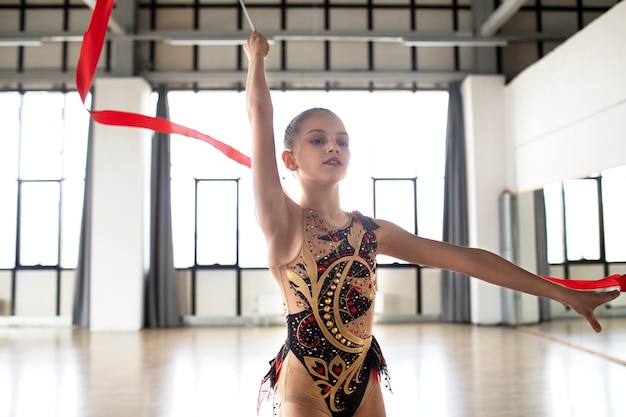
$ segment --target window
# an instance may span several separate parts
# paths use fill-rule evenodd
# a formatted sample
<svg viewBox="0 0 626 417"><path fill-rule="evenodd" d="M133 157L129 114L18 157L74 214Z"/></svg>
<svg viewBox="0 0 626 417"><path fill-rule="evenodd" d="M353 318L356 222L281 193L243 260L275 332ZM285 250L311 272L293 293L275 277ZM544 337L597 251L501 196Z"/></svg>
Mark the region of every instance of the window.
<svg viewBox="0 0 626 417"><path fill-rule="evenodd" d="M550 184L544 188L547 225L548 249L548 261L552 264L559 264L577 262L594 262L599 263L626 262L626 243L623 238L626 231L626 222L623 216L622 209L626 203L623 191L626 187L626 166L602 172L598 177L567 180L561 183Z"/></svg>
<svg viewBox="0 0 626 417"><path fill-rule="evenodd" d="M381 179L374 178L374 213L377 218L392 219L399 226L413 233L417 233L416 215L417 210L416 203L416 183L415 178ZM377 262L381 264L389 263L404 262L384 255L377 258Z"/></svg>
<svg viewBox="0 0 626 417"><path fill-rule="evenodd" d="M75 268L77 263L84 184L89 117L77 93L29 92L25 93L0 93L0 110L3 115L3 137L0 143L0 223L0 269L12 269L16 267L48 267Z"/></svg>
<svg viewBox="0 0 626 417"><path fill-rule="evenodd" d="M73 277L63 271L76 268L82 215L89 117L76 93L46 92L0 93L0 109L4 116L4 135L0 148L0 269L9 270L0 276L0 296L11 300L10 314L61 315L68 305L64 281ZM309 92L273 92L276 118L277 157L282 150L282 131L294 115L312 106L328 107L342 118L351 137L352 161L348 175L342 186L343 207L390 220L425 237L441 238L445 138L448 94L444 91L392 92ZM171 144L171 182L175 267L180 268L265 268L267 264L265 241L255 219L249 169L229 160L212 147L196 139L173 137ZM250 155L250 142L244 93L211 91L196 92L178 91L169 93L171 119L214 136ZM32 311L33 298L24 303L10 294L32 284L50 296L50 301ZM296 184L290 172L281 168L280 174L287 191L298 200ZM381 259L381 263L395 261Z"/></svg>
<svg viewBox="0 0 626 417"><path fill-rule="evenodd" d="M72 270L77 266L83 202L89 117L78 94L57 92L34 92L18 93L0 93L0 111L3 116L3 135L0 141L0 299L9 301L0 309L0 314L35 316L65 316L72 303L69 283L73 280Z"/></svg>
<svg viewBox="0 0 626 417"><path fill-rule="evenodd" d="M0 250L0 268L11 268L15 265L16 245L17 191L20 115L21 95L17 93L0 93L0 111L3 116L3 136L0 142L0 197Z"/></svg>
<svg viewBox="0 0 626 417"><path fill-rule="evenodd" d="M624 215L624 207L626 207L626 196L624 192L626 189L626 165L618 168L607 170L602 173L602 195L603 203L604 229L605 255L607 262L626 262L626 241L624 238L626 235L626 218Z"/></svg>
<svg viewBox="0 0 626 417"><path fill-rule="evenodd" d="M196 263L200 265L208 265L217 264L236 265L238 261L237 250L237 221L238 185L236 180L201 180L197 182L196 195L197 209L196 213L197 223L196 234L197 238L196 251Z"/></svg>
<svg viewBox="0 0 626 417"><path fill-rule="evenodd" d="M351 138L352 159L347 177L342 185L342 206L349 210L358 210L367 215L375 215L398 223L414 232L416 219L420 236L441 239L443 200L443 182L445 159L445 142L448 96L446 91L390 92L341 91L273 92L277 157L283 152L282 135L286 126L295 115L310 107L327 107L341 117ZM229 160L210 146L194 139L177 137L172 140L172 201L175 267L186 268L196 265L237 265L243 267L267 267L265 242L255 218L249 170ZM249 154L250 140L244 93L232 92L201 92L173 91L168 94L171 120L210 134ZM297 201L298 191L293 176L279 165L285 189ZM377 196L374 202L374 178L378 183ZM205 217L210 207L213 219ZM193 213L197 205L198 217Z"/></svg>

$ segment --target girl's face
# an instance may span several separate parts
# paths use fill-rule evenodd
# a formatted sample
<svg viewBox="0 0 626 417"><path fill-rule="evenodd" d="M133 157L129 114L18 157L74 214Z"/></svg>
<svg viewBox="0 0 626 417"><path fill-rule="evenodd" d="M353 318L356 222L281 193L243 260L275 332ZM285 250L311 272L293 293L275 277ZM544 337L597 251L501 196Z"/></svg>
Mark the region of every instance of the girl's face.
<svg viewBox="0 0 626 417"><path fill-rule="evenodd" d="M283 159L288 169L293 171L302 178L309 177L326 182L339 182L345 177L350 158L349 138L343 123L336 115L326 112L316 112L307 117L300 125L293 149L283 153Z"/></svg>

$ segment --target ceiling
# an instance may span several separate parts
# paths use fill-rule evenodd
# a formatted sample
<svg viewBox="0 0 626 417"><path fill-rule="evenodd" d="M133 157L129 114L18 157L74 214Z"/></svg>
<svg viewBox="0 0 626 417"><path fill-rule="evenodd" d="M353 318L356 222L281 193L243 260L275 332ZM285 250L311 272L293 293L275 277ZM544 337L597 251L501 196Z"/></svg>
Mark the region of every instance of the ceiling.
<svg viewBox="0 0 626 417"><path fill-rule="evenodd" d="M508 0L496 3L482 0L353 0L334 1L272 0L224 1L206 0L119 0L109 21L107 39L97 70L98 74L110 76L142 76L154 84L167 84L174 88L243 88L246 62L241 46L253 26L272 41L272 53L268 59L268 77L275 88L288 89L406 89L429 88L462 79L469 73L502 74L508 81L614 5L616 0ZM0 9L0 89L72 88L83 35L89 24L95 0L4 0Z"/></svg>

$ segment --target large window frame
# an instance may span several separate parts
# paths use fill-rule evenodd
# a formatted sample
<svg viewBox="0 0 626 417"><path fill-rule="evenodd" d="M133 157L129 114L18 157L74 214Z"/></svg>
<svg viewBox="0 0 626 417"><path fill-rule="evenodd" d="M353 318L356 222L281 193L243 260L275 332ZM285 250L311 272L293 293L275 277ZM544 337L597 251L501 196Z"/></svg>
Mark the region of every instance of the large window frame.
<svg viewBox="0 0 626 417"><path fill-rule="evenodd" d="M312 91L303 92L303 98L290 100L295 91L272 91L274 104L276 149L283 186L295 201L299 198L297 186L293 175L281 166L280 161L282 131L296 113L310 107L327 107L336 112L344 121L351 137L352 159L348 175L342 186L343 207L347 210L360 210L363 214L393 221L413 233L418 233L418 224L423 224L421 236L441 240L445 157L445 138L448 98L446 90L389 92L345 91L334 92ZM188 253L190 245L195 256L175 265L179 271L187 271L190 280L184 298L189 300L189 312L193 317L197 312L199 279L227 274L235 278L236 307L237 315L241 312L242 271L267 269L265 242L257 223L253 209L251 181L249 170L238 166L212 150L187 139L177 137L172 139L172 204L178 207L184 199L190 204L191 192L187 191L184 198L180 187L189 188L193 182L236 182L238 190L236 207L237 229L230 232L238 236L236 244L231 246L236 263L230 259L216 259L209 263L198 262L197 232L202 228L198 223L197 191L195 214L190 216L190 209L173 208L174 235L178 234L176 224L182 224L181 217L194 220L195 224L185 226L188 243L184 244ZM195 126L199 117L195 109L202 109L202 113L209 116L220 108L221 113L236 114L243 109L244 93L171 91L169 96L171 119ZM422 314L421 266L410 265L381 255L378 265L387 269L402 268L414 268L417 288L415 314ZM249 146L248 132L244 133L238 128L234 132L214 125L206 129L216 137L231 143L234 136L246 135L245 140L238 140L236 146L246 153ZM396 196L383 195L383 185L405 184L401 204ZM384 99L394 101L372 109L372 103ZM359 118L348 115L350 107L356 107ZM434 102L439 104L438 116L433 117ZM223 204L221 197L216 197L213 204ZM185 152L177 147L190 146L191 151ZM230 105L239 106L233 111L227 110ZM187 215L177 215L178 210L186 211ZM194 108L189 110L182 109L181 104ZM240 95L240 98L227 97L228 94ZM246 116L240 113L236 118L243 120ZM196 240L191 244L191 229ZM259 256L250 259L250 251ZM354 98L346 101L341 94ZM418 211L418 205L424 205L424 210ZM416 97L423 93L423 102ZM177 246L175 241L174 250L177 259ZM410 100L416 101L411 109ZM371 136L366 143L364 136ZM386 162L391 168L383 168ZM222 233L216 231L216 239Z"/></svg>
<svg viewBox="0 0 626 417"><path fill-rule="evenodd" d="M55 126L62 138L59 152L47 148L41 155L52 152L49 156L55 161L55 175L34 176L22 174L30 171L14 166L14 174L0 178L4 195L14 195L14 199L3 198L4 215L3 232L11 228L3 237L12 236L10 243L15 249L2 251L14 253L0 267L0 288L1 298L10 299L10 307L0 314L23 315L20 294L30 293L33 288L50 293L45 303L49 316L66 316L71 314L74 275L78 257L78 245L83 205L87 141L90 123L89 115L75 92L23 92L14 94L20 98L16 114L13 132L20 140L24 130L22 112L24 94L61 95L63 99L62 112L56 113ZM213 154L208 161L203 160L202 172L189 177L193 191L191 199L193 210L193 255L191 264L178 268L180 273L188 269L192 277L192 314L195 309L196 274L206 271L235 271L237 284L237 314L241 314L240 295L242 290L241 274L243 270L263 269L267 267L264 254L262 264L241 263L241 253L251 247L263 254L264 241L257 225L250 202L251 180L245 177L249 170L234 163L227 169L214 171L218 175L211 175L210 165L225 158L209 146L193 139L173 137L172 144L182 141L193 142L193 146ZM236 253L229 261L213 260L207 261L198 256L198 230L204 209L199 204L202 184L236 183L236 191L230 193L229 199L235 199L236 214L230 223L235 229L234 245L228 244ZM422 152L414 158L407 155L406 150L398 152L402 143L396 138L412 130L399 127L393 122L392 115L413 120L429 106L422 103L422 107L413 109L411 113L402 113L406 106L399 104L400 110L396 111L390 106L374 117L367 114L362 115L351 130L356 138L366 132L374 138L376 158L395 157L396 166L401 167L400 175L412 175L412 187L430 175L443 184L442 172L432 173L424 162L433 159ZM348 177L344 185L348 195L345 209L359 209L366 215L376 216L382 204L376 201L374 186L368 187L367 182L389 182L394 176L380 169L381 164L367 156L358 163L354 154L362 151L356 145L353 150L353 166L359 169L369 165L376 166L376 171L367 171L366 182ZM201 107L201 113L187 114L188 118L208 124L199 126L176 117L175 109L171 112L175 121L190 125L232 143L226 135L234 132L232 125L225 130L216 132L207 116L224 108L224 92L206 91L213 96L213 108ZM54 241L54 245L46 245L46 249L54 249L50 259L26 258L25 246L35 234L25 235L38 222L44 222L50 230L49 237ZM41 201L43 188L54 188L53 199L49 201L47 215L38 217L34 210L28 211L29 201ZM181 162L172 164L173 203L182 196L174 192L176 182L181 180L181 175L191 164L184 157ZM326 99L311 101L342 113L337 107L336 99L325 96L326 92L308 92ZM413 191L406 208L408 216L416 216L417 191ZM21 160L19 140L12 151L3 154L7 160ZM280 98L284 92L277 92L277 107L289 108L290 112L281 112L291 116L292 104ZM286 189L294 193L294 181L286 170L282 174ZM356 102L374 94L389 95L390 91L376 92L358 91ZM245 116L244 93L231 91L240 96L235 102ZM245 153L250 153L244 138L233 144ZM403 268L408 266L383 260L379 264L384 267ZM441 136L439 141L444 149L445 123L440 120L443 129L435 133ZM435 141L432 137L418 138L431 149ZM411 172L406 167L418 164L425 172ZM447 110L447 94L444 90L428 91L424 94L445 93L445 105ZM423 125L430 122L431 117L427 115L415 123ZM235 135L239 137L248 128L244 122ZM76 137L69 125L81 127L81 133ZM75 143L73 149L64 145L69 143L68 134ZM29 127L46 126L31 120ZM389 220L402 223L398 218L385 216ZM402 91L397 94L411 95L416 92ZM286 125L289 120L281 119L278 124ZM373 125L384 126L379 130L372 129ZM11 215L6 209L7 205L13 207ZM369 143L362 145L364 149L373 146ZM247 203L243 203L242 196L247 196ZM28 245L28 249L35 249L35 245ZM353 102L344 105L353 108ZM444 120L448 111L442 111ZM19 286L30 281L29 286Z"/></svg>
<svg viewBox="0 0 626 417"><path fill-rule="evenodd" d="M0 314L38 315L60 316L69 313L73 295L69 289L78 260L78 246L84 196L87 145L90 121L89 116L76 92L46 92L34 91L3 93L0 98L3 114L8 115L5 125L9 126L0 148L0 163L5 169L0 170L0 190L2 194L0 212L0 274L0 298L9 298L8 307L4 305ZM40 293L50 290L54 293L51 298ZM33 309L27 305L37 305Z"/></svg>
<svg viewBox="0 0 626 417"><path fill-rule="evenodd" d="M597 175L578 179L571 179L547 185L544 189L544 200L546 211L548 262L552 267L560 266L566 279L573 278L577 275L573 270L589 266L601 267L605 277L626 269L626 245L621 237L626 233L626 224L621 213L617 213L615 207L623 207L626 201L622 191L626 185L626 166L614 169L605 171Z"/></svg>

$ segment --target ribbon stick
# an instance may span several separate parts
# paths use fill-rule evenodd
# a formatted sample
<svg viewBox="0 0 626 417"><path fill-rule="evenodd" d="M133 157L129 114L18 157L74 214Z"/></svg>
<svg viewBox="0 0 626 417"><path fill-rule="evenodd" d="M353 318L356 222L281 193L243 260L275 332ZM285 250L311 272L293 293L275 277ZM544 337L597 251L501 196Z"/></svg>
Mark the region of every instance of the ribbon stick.
<svg viewBox="0 0 626 417"><path fill-rule="evenodd" d="M239 2L241 6L247 20L253 32L256 31L251 19L248 13L247 9L243 0L239 0Z"/></svg>
<svg viewBox="0 0 626 417"><path fill-rule="evenodd" d="M596 280L583 280L561 279L552 277L542 276L543 278L566 287L578 290L597 290L618 289L622 292L626 292L626 275L615 274L610 276Z"/></svg>
<svg viewBox="0 0 626 417"><path fill-rule="evenodd" d="M101 124L130 127L144 128L168 134L177 134L205 141L231 159L247 167L251 166L250 158L232 147L208 135L195 130L172 122L166 119L147 116L135 113L114 110L92 111L88 109L93 119ZM98 0L95 5L88 28L84 35L76 72L76 82L78 91L83 103L85 103L102 50L114 0Z"/></svg>

